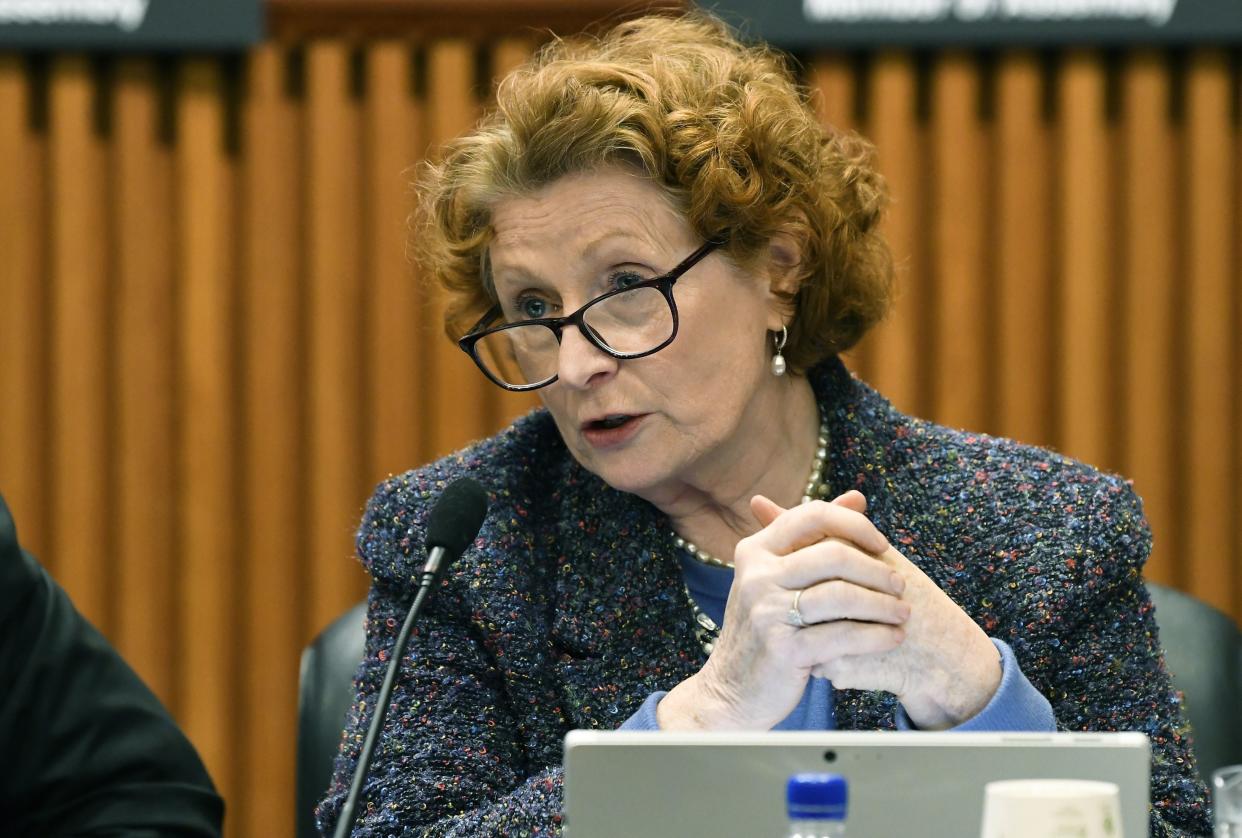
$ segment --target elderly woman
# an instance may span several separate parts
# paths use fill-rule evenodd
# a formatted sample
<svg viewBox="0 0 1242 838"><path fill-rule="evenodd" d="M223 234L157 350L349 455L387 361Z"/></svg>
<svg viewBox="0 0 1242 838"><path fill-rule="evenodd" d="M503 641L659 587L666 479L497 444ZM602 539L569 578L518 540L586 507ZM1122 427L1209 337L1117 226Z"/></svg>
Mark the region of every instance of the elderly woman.
<svg viewBox="0 0 1242 838"><path fill-rule="evenodd" d="M408 650L365 791L356 835L556 834L561 809L561 739L570 728L693 730L779 729L1138 730L1153 741L1153 835L1206 834L1205 804L1139 572L1151 543L1138 500L1125 482L1044 450L951 430L905 416L845 370L839 359L886 311L893 271L877 227L886 196L865 141L823 131L778 54L741 44L713 19L693 16L622 23L599 40L554 44L500 86L496 110L427 172L418 238L422 267L452 294L448 328L496 386L539 393L545 406L493 438L379 486L360 528L359 555L372 575L366 660L321 824L335 821L420 564L430 504L450 480L471 474L488 488L492 505L480 536L445 579Z"/></svg>

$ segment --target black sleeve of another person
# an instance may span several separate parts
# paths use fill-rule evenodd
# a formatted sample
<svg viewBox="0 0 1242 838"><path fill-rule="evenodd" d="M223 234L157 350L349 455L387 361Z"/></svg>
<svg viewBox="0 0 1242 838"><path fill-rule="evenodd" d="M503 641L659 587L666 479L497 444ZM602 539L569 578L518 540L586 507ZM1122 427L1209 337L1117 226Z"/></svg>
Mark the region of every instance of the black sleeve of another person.
<svg viewBox="0 0 1242 838"><path fill-rule="evenodd" d="M221 835L223 804L197 754L160 703L110 645L76 610L68 597L33 557L21 550L7 505L0 497L0 836L181 836L195 838Z"/></svg>

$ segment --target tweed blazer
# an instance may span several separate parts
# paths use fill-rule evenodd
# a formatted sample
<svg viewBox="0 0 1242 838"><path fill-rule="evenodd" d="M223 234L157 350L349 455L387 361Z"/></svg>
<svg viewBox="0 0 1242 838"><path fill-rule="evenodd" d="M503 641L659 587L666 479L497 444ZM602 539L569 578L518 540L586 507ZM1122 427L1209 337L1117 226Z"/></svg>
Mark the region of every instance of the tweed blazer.
<svg viewBox="0 0 1242 838"><path fill-rule="evenodd" d="M371 575L366 650L331 786L317 816L329 831L344 799L396 634L410 603L424 556L425 521L438 494L453 479L470 474L489 490L490 508L480 536L442 582L409 645L365 788L355 836L559 835L563 736L573 728L615 729L654 691L673 687L704 665L667 518L643 500L611 488L571 458L547 412L537 410L497 436L422 468L381 483L366 510L358 536L358 556ZM1179 702L1162 661L1150 602L1140 574L1151 543L1139 500L1125 481L1053 453L1002 439L956 431L903 415L833 359L809 373L820 407L830 426L828 477L833 494L856 487L868 498L868 514L883 533L991 635L1010 644L1026 676L1049 700L1064 730L1137 730L1149 735L1153 750L1152 836L1209 835L1205 789L1197 777ZM840 730L893 729L897 700L887 693L844 690L835 695L835 723Z"/></svg>

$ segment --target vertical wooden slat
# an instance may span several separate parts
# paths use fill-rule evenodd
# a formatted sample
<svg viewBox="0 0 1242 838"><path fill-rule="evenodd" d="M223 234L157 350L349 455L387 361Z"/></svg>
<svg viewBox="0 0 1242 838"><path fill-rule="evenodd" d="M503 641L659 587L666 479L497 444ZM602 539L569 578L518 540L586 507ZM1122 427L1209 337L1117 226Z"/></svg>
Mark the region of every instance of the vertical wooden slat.
<svg viewBox="0 0 1242 838"><path fill-rule="evenodd" d="M1111 191L1109 137L1105 108L1106 77L1103 59L1095 53L1077 51L1067 54L1059 81L1060 212L1058 234L1060 243L1059 308L1062 317L1058 362L1060 443L1066 453L1100 467L1113 468L1117 402L1109 341L1115 335L1112 286Z"/></svg>
<svg viewBox="0 0 1242 838"><path fill-rule="evenodd" d="M364 106L367 190L367 263L372 285L369 295L368 362L371 388L370 437L374 440L367 480L372 484L383 477L421 464L421 439L428 396L424 389L420 350L419 292L418 279L406 256L407 219L413 207L409 179L415 173L421 107L414 96L411 45L399 40L373 44L367 51L367 99Z"/></svg>
<svg viewBox="0 0 1242 838"><path fill-rule="evenodd" d="M984 268L987 215L985 193L987 155L979 120L980 70L968 54L950 53L940 56L932 73L932 143L934 156L932 193L934 270L937 299L935 308L934 413L936 420L955 427L982 429L987 425L988 380L987 376L989 315Z"/></svg>
<svg viewBox="0 0 1242 838"><path fill-rule="evenodd" d="M176 319L172 279L171 152L159 135L159 78L151 60L129 59L120 62L117 74L114 111L114 143L110 167L113 174L113 214L116 229L117 311L115 322L118 457L117 476L117 582L121 597L114 638L130 663L163 700L173 699L173 638L166 628L173 623L175 518L173 373Z"/></svg>
<svg viewBox="0 0 1242 838"><path fill-rule="evenodd" d="M363 280L359 256L360 185L358 111L350 91L350 53L346 43L327 40L311 43L307 49L307 122L308 221L307 236L310 334L309 365L310 541L312 564L309 616L313 625L323 627L359 598L364 577L353 560L353 530L366 495L363 414L366 373L363 363Z"/></svg>
<svg viewBox="0 0 1242 838"><path fill-rule="evenodd" d="M50 86L50 279L52 286L52 478L54 534L51 551L58 577L81 612L107 633L110 629L110 551L112 519L108 507L110 441L108 399L108 317L110 299L106 252L105 175L101 138L96 134L93 113L96 84L90 63L83 57L71 56L53 58Z"/></svg>
<svg viewBox="0 0 1242 838"><path fill-rule="evenodd" d="M235 609L239 514L236 501L233 363L234 286L230 206L231 175L223 144L224 86L219 65L210 59L189 59L181 66L178 81L176 179L177 267L179 286L178 404L180 429L178 482L180 514L179 574L182 651L179 661L180 717L226 801L236 798L234 747L237 737L233 702L237 660L235 653L239 609Z"/></svg>
<svg viewBox="0 0 1242 838"><path fill-rule="evenodd" d="M853 63L847 54L838 52L820 54L814 57L809 68L807 83L812 92L812 102L821 123L830 132L847 132L859 129L855 117L857 106L856 88ZM871 378L870 352L865 342L852 349L844 355L845 364L864 378Z"/></svg>
<svg viewBox="0 0 1242 838"><path fill-rule="evenodd" d="M825 53L815 57L810 65L808 83L814 94L813 103L822 122L827 126L840 131L857 130L855 115L857 107L855 91L856 87L853 66L849 56L842 53Z"/></svg>
<svg viewBox="0 0 1242 838"><path fill-rule="evenodd" d="M1182 562L1175 531L1175 503L1182 490L1174 468L1176 381L1177 373L1174 324L1181 294L1174 262L1174 140L1170 122L1170 68L1162 52L1144 51L1131 56L1123 72L1120 146L1124 154L1123 184L1124 242L1120 255L1124 280L1125 378L1123 473L1134 480L1153 531L1154 547L1145 575L1166 585L1177 582L1174 562Z"/></svg>
<svg viewBox="0 0 1242 838"><path fill-rule="evenodd" d="M495 425L494 416L497 398L493 386L480 374L468 357L446 338L443 331L443 299L428 286L423 316L427 329L423 349L425 390L428 398L429 435L425 442L425 460L441 456L473 440L487 435ZM428 59L427 139L434 148L468 130L475 120L477 108L473 91L474 51L472 44L462 39L443 39L430 44Z"/></svg>
<svg viewBox="0 0 1242 838"><path fill-rule="evenodd" d="M492 47L491 54L491 65L493 76L493 89L499 81L524 64L531 58L535 50L535 45L529 38L514 36L499 39Z"/></svg>
<svg viewBox="0 0 1242 838"><path fill-rule="evenodd" d="M1030 52L1008 54L1000 60L997 75L996 155L997 215L995 274L997 286L997 429L1003 434L1031 444L1050 445L1053 389L1049 359L1053 357L1050 204L1049 156L1047 130L1043 114L1043 84L1039 58Z"/></svg>
<svg viewBox="0 0 1242 838"><path fill-rule="evenodd" d="M930 409L926 377L921 374L920 359L926 356L926 312L928 305L927 270L923 262L922 231L923 227L922 136L917 111L917 73L912 54L900 52L880 53L873 65L869 98L871 102L870 133L877 147L880 169L887 179L893 199L883 230L894 256L898 297L889 318L867 337L859 353L869 359L869 379L901 410L923 415Z"/></svg>
<svg viewBox="0 0 1242 838"><path fill-rule="evenodd" d="M1233 169L1238 164L1231 153L1230 76L1225 54L1205 48L1191 55L1186 83L1187 183L1186 208L1187 244L1184 287L1187 299L1186 388L1188 413L1192 417L1187 442L1187 479L1183 486L1188 518L1183 540L1189 591L1225 611L1234 611L1236 562L1232 556L1233 531L1228 520L1235 510L1233 499L1239 482L1231 466L1238 429L1233 422L1232 390L1238 386L1231 331L1234 300L1231 229Z"/></svg>
<svg viewBox="0 0 1242 838"><path fill-rule="evenodd" d="M44 157L41 144L28 119L36 95L20 55L0 54L0 167L5 173L5 186L0 189L0 490L14 515L22 545L48 563L52 558L49 553L48 474L48 297L42 246L48 235L42 173Z"/></svg>
<svg viewBox="0 0 1242 838"><path fill-rule="evenodd" d="M1235 570L1242 561L1242 443L1234 442L1235 508L1233 516L1233 534L1235 578L1233 617L1242 627L1242 571ZM1235 289L1242 289L1242 243L1242 217L1242 165L1234 165L1234 195L1232 227L1235 241L1233 275ZM1233 316L1234 354L1234 382L1242 380L1242 290L1235 291ZM1235 58L1234 67L1235 113L1242 114L1242 59ZM1233 135L1230 145L1236 162L1242 159L1242 124L1235 120L1233 126ZM1235 384L1233 391L1234 413L1234 428L1242 427L1242 386Z"/></svg>
<svg viewBox="0 0 1242 838"><path fill-rule="evenodd" d="M250 56L242 118L243 184L240 209L246 230L243 238L245 459L243 492L246 504L243 577L246 668L242 713L246 735L243 741L241 786L253 792L233 805L231 819L239 835L288 835L289 814L294 807L294 752L299 651L315 628L305 625L307 578L313 570L305 564L305 519L307 470L302 463L305 414L302 249L300 226L302 149L298 137L298 107L286 91L286 52L280 45L264 44Z"/></svg>

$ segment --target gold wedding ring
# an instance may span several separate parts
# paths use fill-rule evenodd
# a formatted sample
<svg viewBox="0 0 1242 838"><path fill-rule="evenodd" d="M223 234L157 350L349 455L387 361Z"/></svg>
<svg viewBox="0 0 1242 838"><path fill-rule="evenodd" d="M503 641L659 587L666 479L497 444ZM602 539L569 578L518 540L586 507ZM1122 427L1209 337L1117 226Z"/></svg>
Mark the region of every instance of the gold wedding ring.
<svg viewBox="0 0 1242 838"><path fill-rule="evenodd" d="M794 595L792 606L788 613L788 623L795 628L800 628L805 627L809 624L805 620L799 608L800 598L806 589L799 589Z"/></svg>

